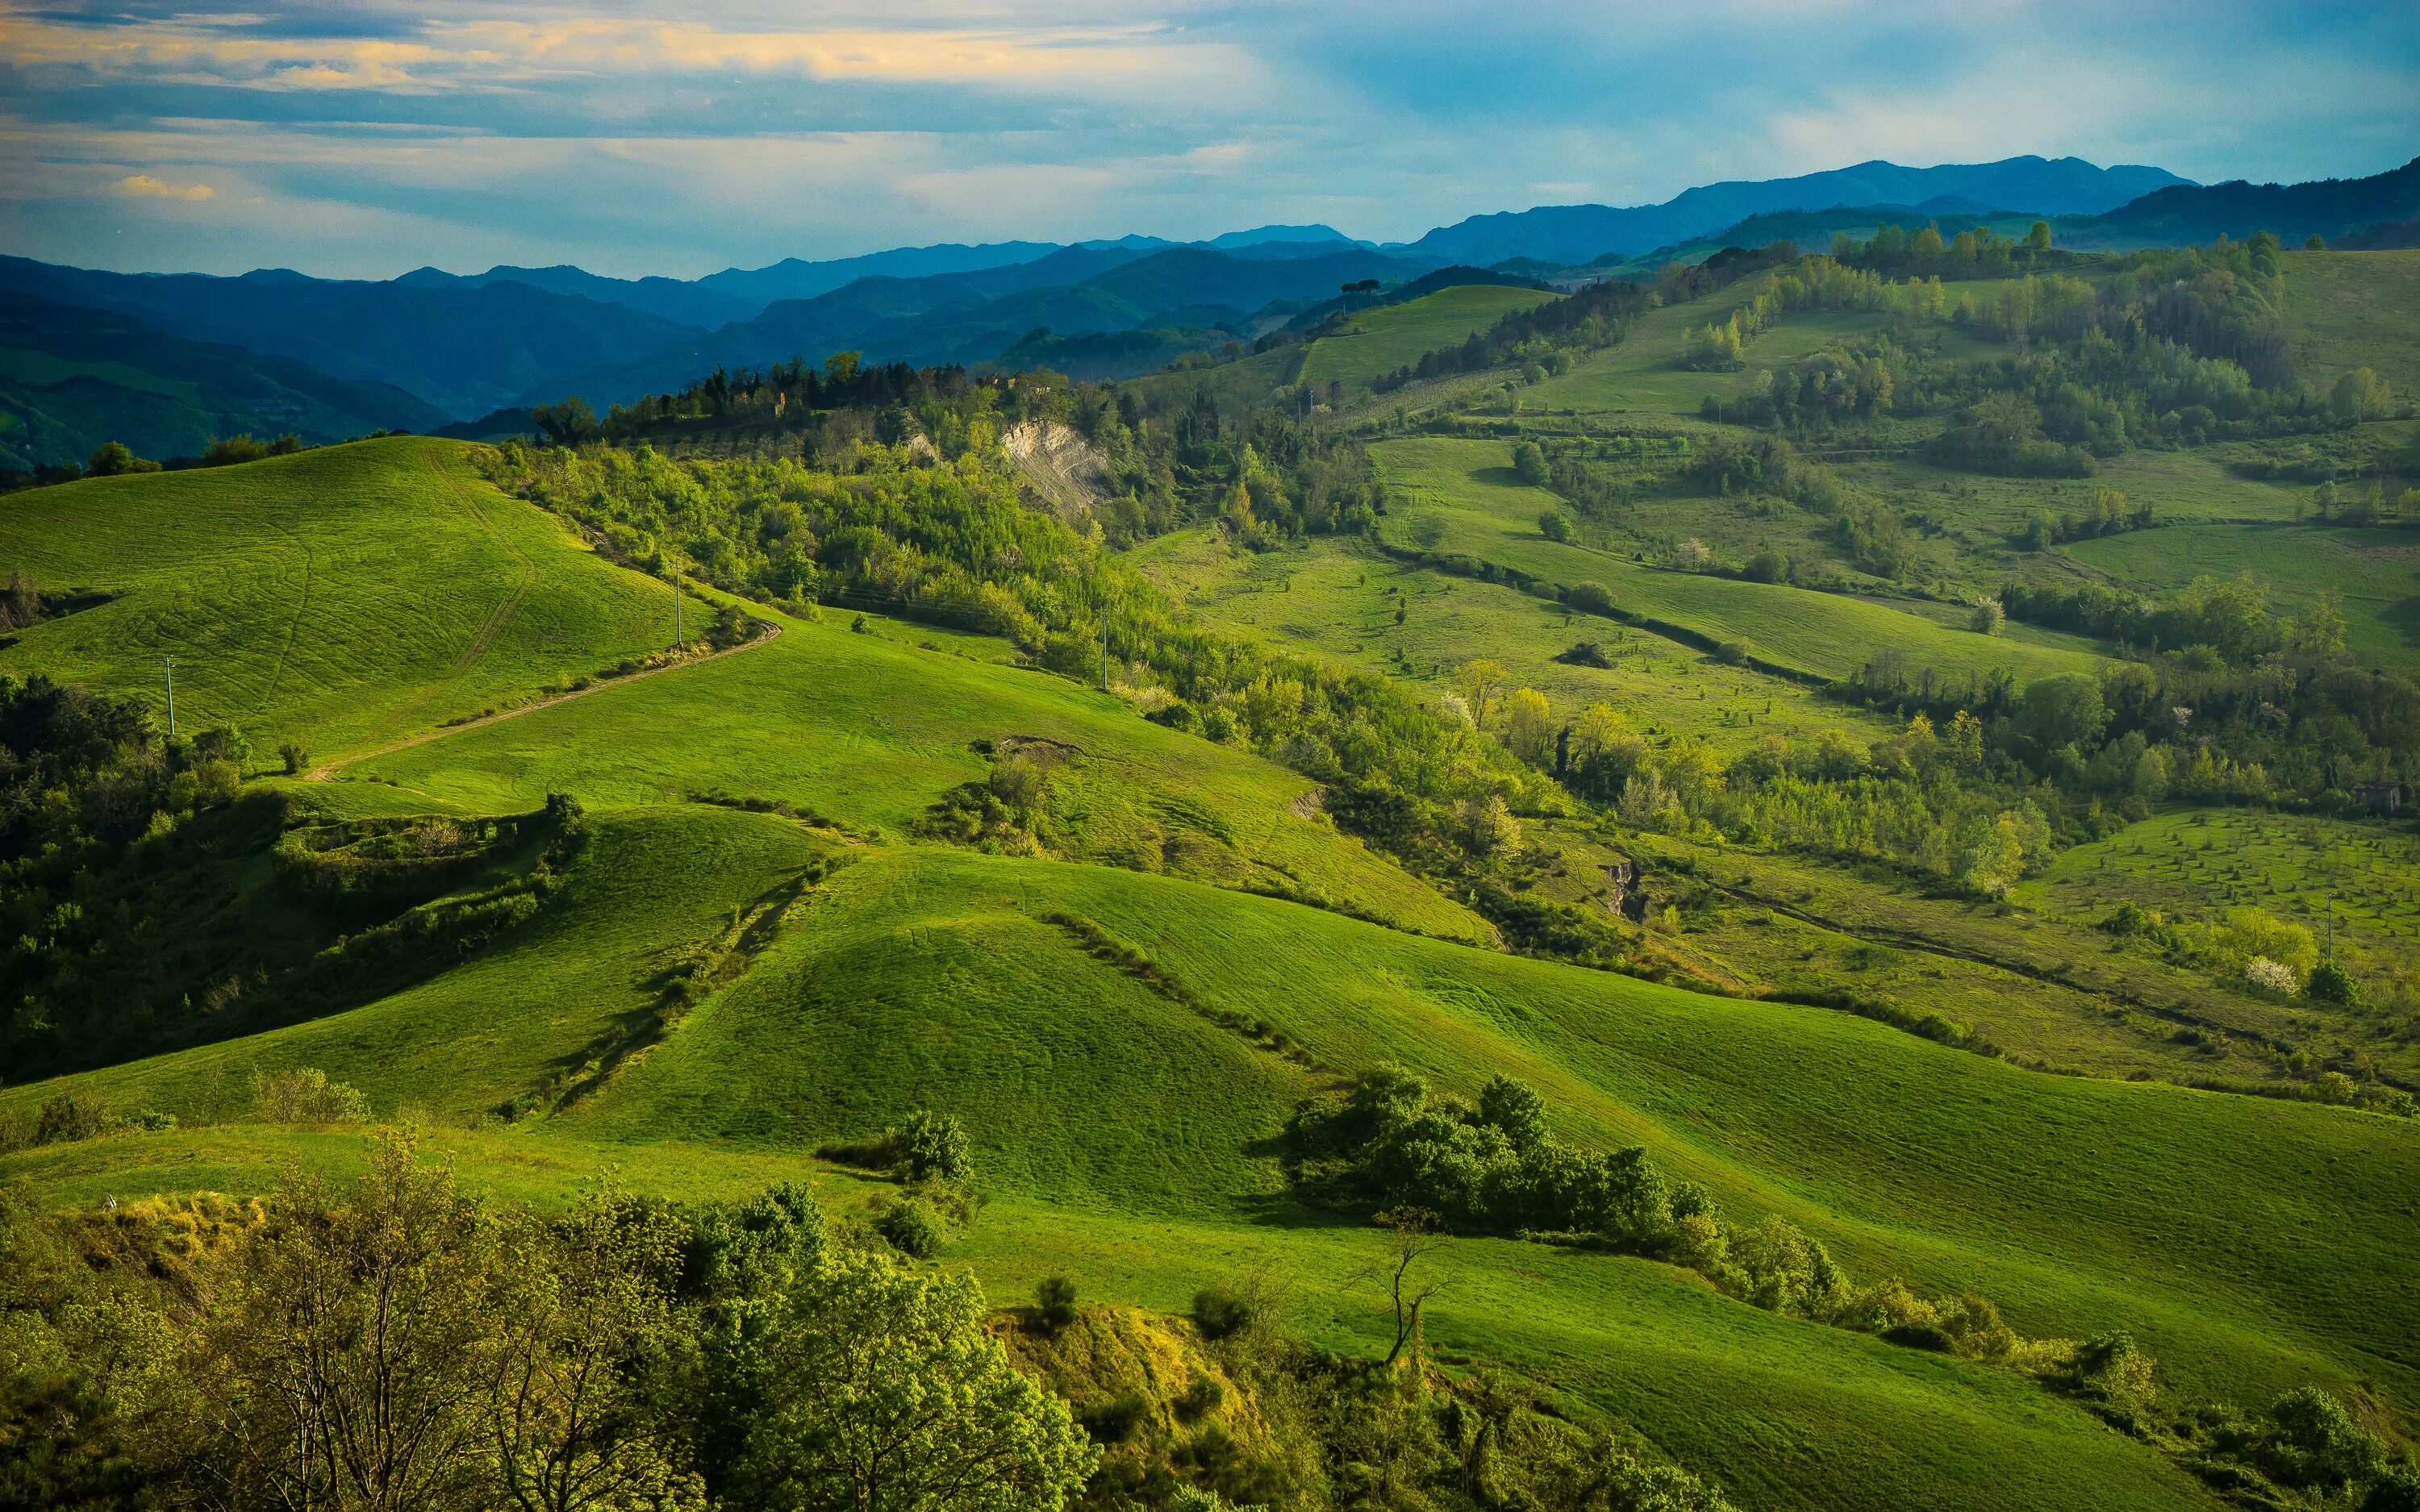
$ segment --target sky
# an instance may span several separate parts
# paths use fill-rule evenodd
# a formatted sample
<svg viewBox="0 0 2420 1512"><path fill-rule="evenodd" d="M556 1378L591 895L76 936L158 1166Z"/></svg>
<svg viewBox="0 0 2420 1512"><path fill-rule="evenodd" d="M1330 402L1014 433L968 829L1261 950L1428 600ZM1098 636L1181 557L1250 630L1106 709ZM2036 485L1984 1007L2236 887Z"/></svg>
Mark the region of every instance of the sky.
<svg viewBox="0 0 2420 1512"><path fill-rule="evenodd" d="M571 262L614 276L677 275L944 241L1067 240L1140 232L1185 239L1272 223L1325 223L1368 239L1406 239L1467 215L1545 204L1659 202L1696 183L1792 176L1881 158L1920 166L2038 154L2155 164L2200 181L2365 176L2420 156L2420 5L2039 2L2028 0L1745 0L1186 4L1181 0L743 5L651 0L467 8L449 0L271 5L218 13L163 0L0 3L0 252L114 270L230 272L269 266L345 278Z"/></svg>

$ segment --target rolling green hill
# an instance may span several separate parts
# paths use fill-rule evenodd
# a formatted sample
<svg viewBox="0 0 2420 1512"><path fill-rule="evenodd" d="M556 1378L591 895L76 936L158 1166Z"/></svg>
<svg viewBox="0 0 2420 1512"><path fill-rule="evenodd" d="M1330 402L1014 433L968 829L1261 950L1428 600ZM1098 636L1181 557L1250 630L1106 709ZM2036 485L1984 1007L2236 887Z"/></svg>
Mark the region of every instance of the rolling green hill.
<svg viewBox="0 0 2420 1512"><path fill-rule="evenodd" d="M1840 679L1856 671L1877 647L1899 647L1912 669L1929 667L1952 679L2005 668L2022 680L2090 668L2094 660L2085 649L1979 637L1877 602L1776 584L1756 583L1651 566L1581 546L1549 540L1538 529L1539 514L1559 502L1551 493L1521 484L1511 467L1510 449L1500 442L1418 439L1379 442L1371 449L1382 475L1400 500L1388 517L1388 540L1404 545L1412 522L1429 515L1444 527L1435 549L1507 565L1559 584L1602 581L1618 608L1714 640L1745 639L1758 656L1792 670Z"/></svg>
<svg viewBox="0 0 2420 1512"><path fill-rule="evenodd" d="M1555 296L1534 290L1485 285L1467 285L1440 290L1418 299L1356 314L1345 332L1315 340L1305 359L1299 380L1360 388L1435 349L1452 346L1512 311L1527 309Z"/></svg>
<svg viewBox="0 0 2420 1512"><path fill-rule="evenodd" d="M2331 385L2341 373L2365 364L2389 379L2401 393L2420 393L2420 250L2346 253L2299 252L2288 254L2286 311L2294 327L2297 357L2318 385Z"/></svg>
<svg viewBox="0 0 2420 1512"><path fill-rule="evenodd" d="M555 518L502 496L475 473L460 443L396 438L322 449L228 469L88 480L0 499L0 562L49 592L106 596L105 603L23 629L0 655L0 672L40 672L97 688L163 695L163 657L174 657L179 729L235 724L263 749L292 736L327 757L420 733L671 644L674 610L666 586L606 563Z"/></svg>
<svg viewBox="0 0 2420 1512"><path fill-rule="evenodd" d="M308 778L243 777L304 838L339 825L422 858L469 820L547 811L567 836L494 930L417 962L407 987L314 1002L245 1033L0 1090L0 1178L57 1211L360 1169L365 1131L276 1123L252 1091L256 1072L324 1071L496 1198L557 1211L597 1178L690 1203L802 1180L853 1236L898 1192L849 1149L927 1109L964 1126L981 1196L949 1222L940 1264L971 1266L998 1304L1063 1273L1087 1302L1177 1312L1210 1284L1266 1285L1291 1337L1368 1361L1387 1352L1386 1234L1301 1142L1363 1073L1396 1065L1465 1100L1505 1074L1536 1090L1552 1137L1591 1157L1632 1148L1723 1214L1726 1245L1811 1235L1857 1280L1987 1299L2030 1345L1978 1359L1918 1329L1754 1304L1662 1248L1603 1232L1463 1234L1435 1257L1423 1338L1454 1378L1498 1371L1601 1412L1749 1508L2223 1508L2231 1462L2196 1462L2185 1431L2318 1386L2399 1449L2420 1401L2420 1150L2406 1103L2420 930L2404 903L2409 839L2255 741L2357 708L2321 732L2355 778L2406 759L2395 685L2285 640L2155 660L2073 634L1990 622L1959 595L2007 576L2159 592L2252 566L2290 613L2340 586L2356 659L2398 662L2410 573L2397 534L2292 524L2295 489L2226 470L2271 437L2164 438L2058 480L1950 471L1919 447L1944 415L1858 417L1788 455L1699 403L1876 328L1858 312L1787 317L1750 344L1744 374L1681 371L1679 335L1744 298L1738 287L1659 307L1544 384L1404 391L1428 415L1300 423L1277 392L1295 379L1361 385L1541 296L1467 287L1355 316L1351 333L1103 390L970 381L908 412L927 433L876 446L877 409L743 436L700 415L603 454L385 439L219 470L90 480L0 499L0 564L49 615L8 633L0 672L147 696L162 656L176 657L179 731L225 722L314 752ZM54 969L107 869L137 874L199 831L196 793L111 831L107 809L157 747L128 739L85 787L7 813L8 928ZM1113 462L1137 544L1023 506L988 450L992 421L1062 424ZM2352 989L2328 999L2309 939L2288 994L2248 969L2242 932L2279 953L2340 897ZM2093 484L2126 487L2179 524L2018 546L2033 513L2089 507ZM494 901L489 872L403 903L365 895L331 951ZM2121 1331L2156 1359L2156 1409L2109 1394L2063 1363ZM1905 576L1843 568L1852 504L1916 517ZM674 605L763 625L723 654L602 677L667 646ZM1681 567L1699 541L1791 544L1795 584ZM33 1134L65 1093L132 1117L116 1128ZM687 597L590 548L694 563ZM1748 485L1654 468L1735 444ZM1865 490L1848 504L1778 481L1803 466ZM1947 362L2007 350L1961 328L1937 333ZM1536 439L1565 471L1525 484L1514 447ZM289 844L257 885L317 887ZM1584 612L1559 591L1591 581L1619 615ZM34 826L87 847L79 881ZM2216 762L2275 760L2273 789ZM1852 683L1884 658L1906 679Z"/></svg>

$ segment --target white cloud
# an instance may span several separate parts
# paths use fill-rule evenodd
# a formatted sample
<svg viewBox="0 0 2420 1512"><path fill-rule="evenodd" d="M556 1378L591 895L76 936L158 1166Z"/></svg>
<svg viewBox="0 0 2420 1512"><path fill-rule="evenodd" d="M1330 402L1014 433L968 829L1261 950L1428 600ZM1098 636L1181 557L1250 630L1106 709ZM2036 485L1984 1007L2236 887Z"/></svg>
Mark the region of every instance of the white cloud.
<svg viewBox="0 0 2420 1512"><path fill-rule="evenodd" d="M137 197L157 197L191 201L206 201L215 197L216 190L208 183L196 183L181 186L170 183L148 174L133 174L118 179L116 187L121 193Z"/></svg>

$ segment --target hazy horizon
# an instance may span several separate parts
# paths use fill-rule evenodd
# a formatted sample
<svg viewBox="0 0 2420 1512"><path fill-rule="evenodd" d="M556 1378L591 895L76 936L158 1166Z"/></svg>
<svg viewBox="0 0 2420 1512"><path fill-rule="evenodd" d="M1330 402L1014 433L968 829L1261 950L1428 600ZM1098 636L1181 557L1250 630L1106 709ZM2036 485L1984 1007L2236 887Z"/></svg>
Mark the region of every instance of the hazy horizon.
<svg viewBox="0 0 2420 1512"><path fill-rule="evenodd" d="M2155 165L2200 181L2358 177L2401 164L2420 139L2420 18L2404 8L2137 5L1859 8L1756 0L1613 15L1577 5L1481 12L1466 5L1298 10L1271 6L977 8L652 10L644 4L530 8L503 22L457 8L278 5L234 15L71 3L0 14L12 173L0 249L46 260L123 270L236 272L267 266L346 278L570 262L613 276L677 276L948 241L1071 241L1141 233L1187 240L1266 224L1325 223L1371 241L1404 240L1470 215L1559 203L1655 204L1699 183L1792 177L1875 159L1922 165L2037 155Z"/></svg>

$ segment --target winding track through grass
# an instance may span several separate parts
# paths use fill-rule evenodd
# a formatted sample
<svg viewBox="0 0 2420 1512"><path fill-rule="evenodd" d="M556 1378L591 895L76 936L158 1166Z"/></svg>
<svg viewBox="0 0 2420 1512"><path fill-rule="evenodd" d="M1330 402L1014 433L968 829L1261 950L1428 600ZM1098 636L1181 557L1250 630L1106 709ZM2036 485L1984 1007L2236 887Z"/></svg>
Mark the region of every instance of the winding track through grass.
<svg viewBox="0 0 2420 1512"><path fill-rule="evenodd" d="M782 626L770 619L751 615L762 628L757 635L739 644L557 694L510 708L425 732L373 749L357 752L317 766L306 775L305 780L327 781L353 764L528 715L577 698L626 686L667 672L690 668L759 647L780 638Z"/></svg>

